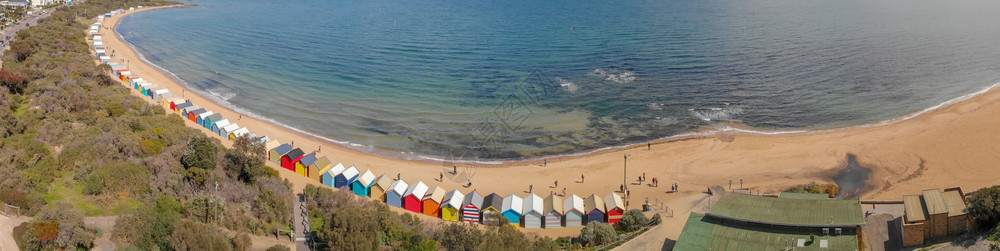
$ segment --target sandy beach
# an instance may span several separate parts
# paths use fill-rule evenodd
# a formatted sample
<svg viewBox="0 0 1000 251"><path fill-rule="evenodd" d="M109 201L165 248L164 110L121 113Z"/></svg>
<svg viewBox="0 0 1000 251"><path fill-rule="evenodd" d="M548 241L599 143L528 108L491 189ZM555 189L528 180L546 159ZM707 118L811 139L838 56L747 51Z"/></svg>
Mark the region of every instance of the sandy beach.
<svg viewBox="0 0 1000 251"><path fill-rule="evenodd" d="M346 166L355 165L362 171L370 168L375 174L399 175L410 184L420 180L429 185L469 192L527 195L531 185L535 194L545 197L551 192L575 194L585 197L595 193L602 196L618 190L623 181L624 154L630 154L626 179L631 191L630 208L638 208L647 197L651 202L660 201L675 209L676 217L686 219L692 199L713 185L726 185L732 179L736 185L741 178L744 187L765 193L778 192L788 187L815 182L830 183L838 170L847 166L847 154L854 154L861 165L872 169L867 190L860 198L876 200L900 200L902 195L919 193L922 189L961 186L966 192L999 183L1000 177L1000 148L995 147L1000 140L1000 90L993 89L963 101L941 107L908 119L884 125L855 127L819 132L773 135L756 135L736 131L676 141L654 143L649 151L645 144L573 157L550 159L545 166L541 161L504 163L496 166L441 163L387 158L342 147L271 123L238 113L190 90L150 65L143 63L138 54L122 42L119 36L109 34L122 17L134 12L105 19L104 43L114 54L114 61L128 67L133 74L165 88L203 108L222 114L231 121L282 143L291 143L307 152L322 148L321 153ZM321 185L317 182L272 165L300 191L306 184ZM529 231L550 236L577 235L574 229ZM659 187L650 186L649 182L638 183L637 178L644 174L648 180L659 179ZM202 130L228 145L232 143L188 121L189 126ZM677 238L683 225L669 224L673 230L667 238ZM668 193L671 183L679 183L679 193ZM457 166L458 174L451 174L452 167ZM472 181L472 187L464 187L467 181Z"/></svg>

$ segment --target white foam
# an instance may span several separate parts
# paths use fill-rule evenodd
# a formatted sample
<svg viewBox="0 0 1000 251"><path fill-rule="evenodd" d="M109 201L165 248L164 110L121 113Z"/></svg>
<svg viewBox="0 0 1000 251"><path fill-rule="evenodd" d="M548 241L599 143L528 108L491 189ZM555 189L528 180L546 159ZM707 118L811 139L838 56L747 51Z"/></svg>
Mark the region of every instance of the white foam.
<svg viewBox="0 0 1000 251"><path fill-rule="evenodd" d="M636 78L633 72L629 70L607 69L594 69L593 74L601 76L605 78L605 80L615 82L619 84L625 84L630 83L636 80Z"/></svg>
<svg viewBox="0 0 1000 251"><path fill-rule="evenodd" d="M570 81L560 78L556 78L556 81L559 82L559 85L567 90L567 91L571 93L575 93L579 88L576 84Z"/></svg>

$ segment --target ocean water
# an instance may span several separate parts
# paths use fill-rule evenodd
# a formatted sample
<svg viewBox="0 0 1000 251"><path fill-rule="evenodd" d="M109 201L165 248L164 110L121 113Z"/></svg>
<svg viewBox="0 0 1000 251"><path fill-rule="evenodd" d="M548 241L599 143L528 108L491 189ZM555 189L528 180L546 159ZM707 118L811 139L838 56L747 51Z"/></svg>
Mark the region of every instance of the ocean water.
<svg viewBox="0 0 1000 251"><path fill-rule="evenodd" d="M196 90L236 109L360 149L409 157L480 159L517 159L573 153L731 127L773 132L826 129L875 123L903 117L1000 82L1000 5L1000 1L981 0L791 1L764 0L580 1L439 1L200 0L183 2L199 5L139 13L123 19L117 30L149 60Z"/></svg>

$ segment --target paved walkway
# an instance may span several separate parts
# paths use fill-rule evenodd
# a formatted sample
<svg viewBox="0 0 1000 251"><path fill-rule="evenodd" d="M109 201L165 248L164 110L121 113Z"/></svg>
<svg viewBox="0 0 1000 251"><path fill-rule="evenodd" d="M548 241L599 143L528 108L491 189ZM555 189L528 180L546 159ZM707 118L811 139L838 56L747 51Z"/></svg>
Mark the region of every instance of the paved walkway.
<svg viewBox="0 0 1000 251"><path fill-rule="evenodd" d="M310 233L311 224L309 222L308 212L306 198L305 194L296 194L294 199L293 208L293 219L295 243L296 245L296 250L310 250L308 244Z"/></svg>
<svg viewBox="0 0 1000 251"><path fill-rule="evenodd" d="M24 216L11 218L0 214L0 251L18 251L19 249L17 246L12 233L13 228L22 223L26 222L30 219Z"/></svg>

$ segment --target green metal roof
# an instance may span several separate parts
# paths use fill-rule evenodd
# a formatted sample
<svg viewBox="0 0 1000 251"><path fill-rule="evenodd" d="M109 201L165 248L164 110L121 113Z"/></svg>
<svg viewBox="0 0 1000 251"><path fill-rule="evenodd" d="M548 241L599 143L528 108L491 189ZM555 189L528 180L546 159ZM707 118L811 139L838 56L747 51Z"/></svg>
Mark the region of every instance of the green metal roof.
<svg viewBox="0 0 1000 251"><path fill-rule="evenodd" d="M811 193L797 193L783 192L779 194L778 198L797 199L815 199L822 200L829 199L829 195L824 193L823 194Z"/></svg>
<svg viewBox="0 0 1000 251"><path fill-rule="evenodd" d="M865 225L860 203L857 199L850 200L830 199L824 200L780 198L749 195L734 193L723 193L721 197L712 207L708 214L714 217L757 223L786 226L807 227L848 227Z"/></svg>
<svg viewBox="0 0 1000 251"><path fill-rule="evenodd" d="M753 225L734 222L723 222L724 220L696 213L691 213L682 233L675 244L674 251L729 250L782 250L786 248L795 248L795 250L836 250L853 251L859 248L857 235L849 234L834 236L815 236L815 242L809 244L810 234L809 230L796 231L795 229L783 228L769 228L763 225ZM807 245L798 247L799 240L803 240Z"/></svg>

